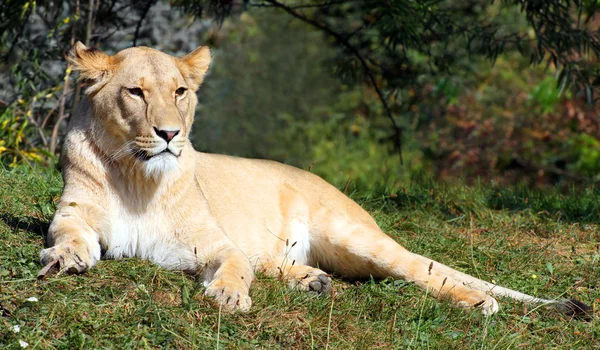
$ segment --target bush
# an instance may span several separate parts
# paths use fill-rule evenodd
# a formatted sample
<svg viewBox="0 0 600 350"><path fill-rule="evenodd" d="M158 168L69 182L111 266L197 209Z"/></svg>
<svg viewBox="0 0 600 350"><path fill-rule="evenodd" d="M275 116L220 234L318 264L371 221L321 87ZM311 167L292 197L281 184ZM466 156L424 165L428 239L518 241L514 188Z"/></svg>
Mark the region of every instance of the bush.
<svg viewBox="0 0 600 350"><path fill-rule="evenodd" d="M52 156L45 151L31 144L30 140L36 129L32 127L27 119L27 115L20 115L12 108L8 107L0 108L0 161L5 164L14 167L23 161L27 162L44 163L47 158L52 159ZM31 113L30 110L24 113Z"/></svg>
<svg viewBox="0 0 600 350"><path fill-rule="evenodd" d="M577 96L571 96L568 92L561 95L552 69L546 71L534 68L527 68L527 64L512 57L499 58L494 68L489 71L482 71L459 93L445 97L444 90L432 88L426 98L432 101L440 99L453 102L424 109L419 115L420 121L417 131L417 136L423 147L426 158L432 161L440 177L444 178L461 176L469 178L505 176L507 182L519 181L538 185L554 183L565 180L583 183L600 178L600 126L597 122L599 106L589 105Z"/></svg>

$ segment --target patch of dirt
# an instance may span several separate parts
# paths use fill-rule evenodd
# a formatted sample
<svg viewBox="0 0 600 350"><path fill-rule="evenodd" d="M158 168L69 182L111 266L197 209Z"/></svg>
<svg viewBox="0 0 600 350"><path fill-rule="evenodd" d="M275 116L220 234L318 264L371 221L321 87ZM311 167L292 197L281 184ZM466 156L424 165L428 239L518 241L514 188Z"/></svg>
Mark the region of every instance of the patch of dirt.
<svg viewBox="0 0 600 350"><path fill-rule="evenodd" d="M182 305L181 304L182 300L181 299L181 295L178 293L170 293L163 291L158 290L160 291L155 291L152 295L154 302L162 306L172 306L170 307Z"/></svg>

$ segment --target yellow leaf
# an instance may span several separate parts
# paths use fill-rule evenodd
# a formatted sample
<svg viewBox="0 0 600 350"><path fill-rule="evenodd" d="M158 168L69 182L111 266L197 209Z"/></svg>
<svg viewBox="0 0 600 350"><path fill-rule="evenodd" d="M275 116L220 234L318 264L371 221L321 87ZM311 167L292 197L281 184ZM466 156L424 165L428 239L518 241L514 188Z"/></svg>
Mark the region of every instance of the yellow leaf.
<svg viewBox="0 0 600 350"><path fill-rule="evenodd" d="M32 160L41 161L42 159L40 155L34 152L28 152L27 155L28 158Z"/></svg>

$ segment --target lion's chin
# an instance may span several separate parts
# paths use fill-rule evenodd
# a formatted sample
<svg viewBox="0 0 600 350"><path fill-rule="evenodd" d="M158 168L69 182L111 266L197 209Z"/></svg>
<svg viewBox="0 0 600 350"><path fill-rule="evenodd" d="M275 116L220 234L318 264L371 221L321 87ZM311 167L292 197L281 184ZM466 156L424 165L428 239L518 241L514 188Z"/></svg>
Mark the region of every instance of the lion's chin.
<svg viewBox="0 0 600 350"><path fill-rule="evenodd" d="M154 156L147 160L142 162L146 177L151 178L157 179L161 177L178 169L179 167L178 161L177 157L170 153L164 153Z"/></svg>

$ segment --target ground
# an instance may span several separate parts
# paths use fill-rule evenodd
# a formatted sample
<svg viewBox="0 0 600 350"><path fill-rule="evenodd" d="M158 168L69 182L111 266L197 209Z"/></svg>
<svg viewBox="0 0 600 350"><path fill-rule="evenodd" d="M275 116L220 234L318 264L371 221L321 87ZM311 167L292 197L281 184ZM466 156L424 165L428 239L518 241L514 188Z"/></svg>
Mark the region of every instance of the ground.
<svg viewBox="0 0 600 350"><path fill-rule="evenodd" d="M145 261L130 259L102 261L85 275L51 277L42 281L35 280L39 265L38 256L62 186L59 174L55 170L23 168L8 170L0 168L0 304L3 310L0 319L0 348L19 349L27 343L29 348L227 348L337 348L341 349L360 348L504 349L508 348L545 349L600 348L600 328L597 323L574 320L547 308L535 308L500 297L501 312L490 317L483 316L480 311L456 309L447 302L434 299L409 282L389 280L344 281L334 277L334 292L327 296L288 290L284 282L259 275L250 292L254 302L250 312L231 314L220 311L209 298L204 297L202 284L179 272L166 271ZM596 307L600 302L600 234L598 230L600 189L572 189L563 194L554 189L532 191L521 188L501 189L488 182L467 187L459 184L449 185L420 180L407 183L404 189L389 194L384 190L349 194L373 215L382 228L407 248L474 275L508 287L546 298L573 297Z"/></svg>

